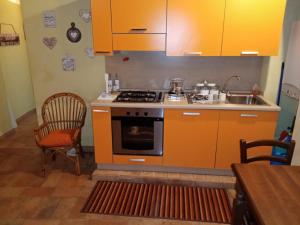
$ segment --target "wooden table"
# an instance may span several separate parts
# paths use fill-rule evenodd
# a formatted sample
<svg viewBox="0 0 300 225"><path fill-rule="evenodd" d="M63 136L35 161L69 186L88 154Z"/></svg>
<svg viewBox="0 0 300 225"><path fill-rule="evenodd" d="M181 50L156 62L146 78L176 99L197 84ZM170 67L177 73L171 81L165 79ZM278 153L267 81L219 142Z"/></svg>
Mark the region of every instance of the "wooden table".
<svg viewBox="0 0 300 225"><path fill-rule="evenodd" d="M242 219L246 209L248 208L255 220L257 224L266 225L300 225L300 166L273 166L253 164L234 164L232 167L234 172L237 177L237 197L234 203L233 220L232 224L237 225L243 224Z"/></svg>

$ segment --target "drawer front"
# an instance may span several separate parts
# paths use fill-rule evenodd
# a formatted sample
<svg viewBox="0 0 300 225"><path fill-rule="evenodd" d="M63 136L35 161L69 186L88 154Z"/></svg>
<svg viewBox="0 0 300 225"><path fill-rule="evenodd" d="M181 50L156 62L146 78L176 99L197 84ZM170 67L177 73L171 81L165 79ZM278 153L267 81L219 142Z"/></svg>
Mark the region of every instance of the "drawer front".
<svg viewBox="0 0 300 225"><path fill-rule="evenodd" d="M165 40L166 36L163 34L114 34L113 37L113 49L116 51L165 51Z"/></svg>
<svg viewBox="0 0 300 225"><path fill-rule="evenodd" d="M162 157L150 156L136 156L118 155L114 155L113 158L113 163L118 164L136 165L162 165Z"/></svg>

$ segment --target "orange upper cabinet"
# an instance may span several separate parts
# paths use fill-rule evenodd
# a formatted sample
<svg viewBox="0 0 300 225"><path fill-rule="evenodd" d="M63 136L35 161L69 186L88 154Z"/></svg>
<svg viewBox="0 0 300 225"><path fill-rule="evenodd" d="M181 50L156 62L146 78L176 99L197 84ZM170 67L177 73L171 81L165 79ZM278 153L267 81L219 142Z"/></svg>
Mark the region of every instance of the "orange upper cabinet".
<svg viewBox="0 0 300 225"><path fill-rule="evenodd" d="M113 53L112 44L112 36L111 23L111 19L110 0L91 0L92 20L93 40L95 53L102 54L106 55L105 54L109 55Z"/></svg>
<svg viewBox="0 0 300 225"><path fill-rule="evenodd" d="M167 18L168 23L167 30L167 56L182 56L186 55L197 56L220 56L221 54L225 6L225 0L168 0L168 14Z"/></svg>
<svg viewBox="0 0 300 225"><path fill-rule="evenodd" d="M111 0L112 18L113 45L113 49L117 51L165 51L166 28L167 0Z"/></svg>
<svg viewBox="0 0 300 225"><path fill-rule="evenodd" d="M112 18L112 27L113 33L166 33L166 0L111 0Z"/></svg>
<svg viewBox="0 0 300 225"><path fill-rule="evenodd" d="M280 41L285 9L286 4L286 0L226 0L226 6L223 41L222 54L224 56L256 55L261 56L266 56L277 55Z"/></svg>

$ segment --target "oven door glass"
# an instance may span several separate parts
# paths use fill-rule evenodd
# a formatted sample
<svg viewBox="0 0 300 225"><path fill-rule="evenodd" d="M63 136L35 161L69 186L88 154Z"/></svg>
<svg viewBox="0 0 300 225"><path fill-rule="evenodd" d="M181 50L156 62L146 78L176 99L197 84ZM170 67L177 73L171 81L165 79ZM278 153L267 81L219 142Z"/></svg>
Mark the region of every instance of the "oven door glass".
<svg viewBox="0 0 300 225"><path fill-rule="evenodd" d="M134 150L153 150L154 148L154 120L149 118L126 118L121 121L121 137L122 147L123 149Z"/></svg>

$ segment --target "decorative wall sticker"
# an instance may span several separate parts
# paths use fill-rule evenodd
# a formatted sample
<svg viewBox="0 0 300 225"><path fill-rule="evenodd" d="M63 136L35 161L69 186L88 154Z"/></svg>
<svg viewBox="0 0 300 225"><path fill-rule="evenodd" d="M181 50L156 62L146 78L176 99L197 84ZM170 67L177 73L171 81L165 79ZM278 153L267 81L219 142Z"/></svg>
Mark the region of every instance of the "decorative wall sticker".
<svg viewBox="0 0 300 225"><path fill-rule="evenodd" d="M0 46L8 46L19 45L20 43L20 39L19 34L17 34L15 30L13 25L12 24L0 23ZM7 33L3 31L2 32L2 27L4 27L5 26L10 27L10 28L12 32Z"/></svg>
<svg viewBox="0 0 300 225"><path fill-rule="evenodd" d="M56 16L55 11L45 11L44 10L43 15L44 26L48 28L56 28Z"/></svg>
<svg viewBox="0 0 300 225"><path fill-rule="evenodd" d="M57 42L57 38L55 37L44 37L43 39L43 43L50 49L52 49L56 46Z"/></svg>
<svg viewBox="0 0 300 225"><path fill-rule="evenodd" d="M94 58L95 54L94 56L94 52L93 48L86 48L85 51L88 57L90 58Z"/></svg>
<svg viewBox="0 0 300 225"><path fill-rule="evenodd" d="M82 9L79 11L79 15L83 20L83 21L87 23L90 22L91 18L91 11L87 9Z"/></svg>
<svg viewBox="0 0 300 225"><path fill-rule="evenodd" d="M126 62L130 60L130 58L129 57L125 57L121 60L124 62Z"/></svg>
<svg viewBox="0 0 300 225"><path fill-rule="evenodd" d="M73 43L76 43L80 41L81 39L81 32L77 27L76 29L75 24L73 21L71 24L71 29L70 27L67 31L67 34L66 34L69 41Z"/></svg>
<svg viewBox="0 0 300 225"><path fill-rule="evenodd" d="M75 71L75 59L68 56L65 56L62 60L63 70L66 71Z"/></svg>

